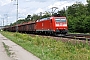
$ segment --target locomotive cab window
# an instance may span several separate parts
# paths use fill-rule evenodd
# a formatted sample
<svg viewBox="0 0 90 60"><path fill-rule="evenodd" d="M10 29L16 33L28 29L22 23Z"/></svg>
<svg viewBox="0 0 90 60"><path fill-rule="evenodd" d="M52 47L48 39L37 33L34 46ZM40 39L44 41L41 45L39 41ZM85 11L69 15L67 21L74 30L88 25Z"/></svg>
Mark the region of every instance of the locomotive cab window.
<svg viewBox="0 0 90 60"><path fill-rule="evenodd" d="M66 22L66 19L64 18L55 18L55 21L58 22Z"/></svg>

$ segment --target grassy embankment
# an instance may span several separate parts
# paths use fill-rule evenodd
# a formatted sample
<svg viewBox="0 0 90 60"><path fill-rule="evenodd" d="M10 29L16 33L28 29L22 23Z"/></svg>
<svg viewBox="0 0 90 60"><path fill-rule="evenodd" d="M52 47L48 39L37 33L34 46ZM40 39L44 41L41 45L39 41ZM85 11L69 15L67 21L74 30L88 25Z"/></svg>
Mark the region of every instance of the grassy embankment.
<svg viewBox="0 0 90 60"><path fill-rule="evenodd" d="M1 32L2 34L14 42L21 46L28 51L32 53L38 57L42 60L90 60L90 46L89 48L88 44L84 44L80 43L81 44L76 43L78 44L73 44L69 42L63 43L64 42L54 40L50 38L45 38L37 35L33 37L29 36L25 34L18 33L6 32Z"/></svg>

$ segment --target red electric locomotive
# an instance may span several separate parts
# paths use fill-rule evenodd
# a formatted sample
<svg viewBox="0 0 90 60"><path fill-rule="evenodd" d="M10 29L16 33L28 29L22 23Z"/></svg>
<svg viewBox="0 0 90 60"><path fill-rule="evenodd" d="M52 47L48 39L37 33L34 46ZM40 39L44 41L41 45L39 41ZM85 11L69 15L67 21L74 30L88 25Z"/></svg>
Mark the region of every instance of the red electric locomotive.
<svg viewBox="0 0 90 60"><path fill-rule="evenodd" d="M67 21L66 17L47 17L49 18L44 18L36 21L36 26L35 24L36 32L39 33L45 33L48 34L46 33L53 34L66 34L68 30Z"/></svg>

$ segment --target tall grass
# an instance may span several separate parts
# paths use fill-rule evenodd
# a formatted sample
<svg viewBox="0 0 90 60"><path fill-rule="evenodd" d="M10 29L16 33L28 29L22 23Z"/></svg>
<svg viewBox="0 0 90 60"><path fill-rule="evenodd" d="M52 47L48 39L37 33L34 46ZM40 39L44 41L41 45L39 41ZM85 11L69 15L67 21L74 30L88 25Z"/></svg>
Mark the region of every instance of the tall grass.
<svg viewBox="0 0 90 60"><path fill-rule="evenodd" d="M2 34L14 42L21 46L28 51L32 53L38 57L42 60L90 60L90 48L88 44L89 43L83 44L84 43L77 44L79 43L73 44L69 42L64 43L60 41L55 40L50 38L46 38L41 36L35 35L37 36L32 37L26 34L17 33L7 32L1 32Z"/></svg>

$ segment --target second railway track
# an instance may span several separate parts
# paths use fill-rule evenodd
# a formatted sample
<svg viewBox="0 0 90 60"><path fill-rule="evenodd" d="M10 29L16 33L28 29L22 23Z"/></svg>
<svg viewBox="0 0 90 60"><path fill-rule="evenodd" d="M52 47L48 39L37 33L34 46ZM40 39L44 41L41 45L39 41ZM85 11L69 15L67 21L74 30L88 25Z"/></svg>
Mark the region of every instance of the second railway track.
<svg viewBox="0 0 90 60"><path fill-rule="evenodd" d="M90 41L90 34L68 34L64 35L60 35L56 36L50 35L50 36L51 37L55 37L59 38L59 37L71 39L81 40L85 40ZM39 35L42 36L46 36L46 35ZM48 37L49 35L47 35Z"/></svg>
<svg viewBox="0 0 90 60"><path fill-rule="evenodd" d="M69 42L74 44L79 43L83 43L84 44L88 43L90 46L90 34L68 34L64 36L53 36L49 35L51 36L47 35L49 36L43 35L38 35L40 36L53 39L58 41L59 40L63 42ZM34 34L29 34L33 37L36 35Z"/></svg>
<svg viewBox="0 0 90 60"><path fill-rule="evenodd" d="M86 40L90 41L90 34L68 34L64 36L61 37L67 38L80 40Z"/></svg>

